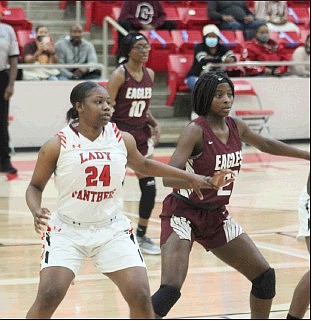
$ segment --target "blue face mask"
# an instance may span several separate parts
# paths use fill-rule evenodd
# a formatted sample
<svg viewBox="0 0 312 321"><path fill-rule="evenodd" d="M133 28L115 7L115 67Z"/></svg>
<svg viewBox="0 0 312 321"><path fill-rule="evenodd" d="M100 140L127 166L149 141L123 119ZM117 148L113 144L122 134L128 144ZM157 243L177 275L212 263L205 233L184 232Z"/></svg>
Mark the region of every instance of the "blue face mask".
<svg viewBox="0 0 312 321"><path fill-rule="evenodd" d="M212 37L206 37L205 40L205 44L209 47L214 47L216 46L218 42L218 38Z"/></svg>

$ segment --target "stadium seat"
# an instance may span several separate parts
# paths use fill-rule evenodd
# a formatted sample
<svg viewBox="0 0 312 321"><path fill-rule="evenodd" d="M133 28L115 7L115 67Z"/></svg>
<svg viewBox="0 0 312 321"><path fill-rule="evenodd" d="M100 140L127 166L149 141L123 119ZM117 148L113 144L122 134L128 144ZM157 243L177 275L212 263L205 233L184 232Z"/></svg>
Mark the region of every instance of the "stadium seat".
<svg viewBox="0 0 312 321"><path fill-rule="evenodd" d="M308 8L304 7L288 7L288 13L287 20L294 23L298 25L302 25L306 28L309 28L310 26L310 17L309 13Z"/></svg>
<svg viewBox="0 0 312 321"><path fill-rule="evenodd" d="M112 8L116 6L121 6L121 1L111 1L107 0L105 1L85 1L85 13L86 21L84 29L85 31L89 31L91 27L92 24L102 25L104 17L107 16L111 16L112 14Z"/></svg>
<svg viewBox="0 0 312 321"><path fill-rule="evenodd" d="M168 78L169 96L167 100L166 105L171 106L173 103L177 93L182 91L187 92L189 90L185 83L185 78L192 64L193 60L193 55L189 54L171 54L168 58Z"/></svg>
<svg viewBox="0 0 312 321"><path fill-rule="evenodd" d="M166 20L170 20L176 23L178 29L182 29L186 27L185 23L181 20L177 10L177 7L173 6L168 6L170 7L164 7L164 9L166 13Z"/></svg>
<svg viewBox="0 0 312 321"><path fill-rule="evenodd" d="M272 39L277 42L283 52L283 53L287 58L287 60L290 60L292 56L293 52L297 47L302 45L303 43L300 36L295 31L283 32L272 32L271 30L270 35L271 39Z"/></svg>
<svg viewBox="0 0 312 321"><path fill-rule="evenodd" d="M35 39L35 34L30 30L17 30L16 34L19 47L20 53L20 58L22 61L23 53L23 49L26 43L27 43Z"/></svg>
<svg viewBox="0 0 312 321"><path fill-rule="evenodd" d="M221 34L220 35L220 44L224 44L225 45L234 52L239 54L240 52L241 54L243 47L244 49L244 39L243 32L241 31L221 30L220 29Z"/></svg>
<svg viewBox="0 0 312 321"><path fill-rule="evenodd" d="M31 30L32 28L32 24L31 22L27 20L24 10L20 7L10 8L12 7L6 7L4 11L1 21L2 22L11 25L14 29L16 33L19 30L27 30L25 29Z"/></svg>
<svg viewBox="0 0 312 321"><path fill-rule="evenodd" d="M274 114L273 110L269 110L263 109L260 99L251 83L246 80L242 79L238 79L232 78L232 81L234 85L234 91L236 96L241 95L253 96L257 99L257 104L250 104L249 106L253 108L243 109L237 109L234 111L236 116L246 122L249 127L256 132L260 134L265 128L270 136L270 130L268 124L269 118Z"/></svg>
<svg viewBox="0 0 312 321"><path fill-rule="evenodd" d="M149 42L151 46L151 50L149 56L148 62L147 62L146 66L151 68L156 72L167 72L167 62L169 54L172 54L176 52L176 46L173 42L170 32L167 30L153 30L149 31L143 30L141 33L145 35Z"/></svg>
<svg viewBox="0 0 312 321"><path fill-rule="evenodd" d="M201 30L206 24L210 23L208 18L207 15L207 10L203 10L202 8L192 7L178 7L177 10L179 16L181 21L185 24L187 30L188 29L194 29Z"/></svg>
<svg viewBox="0 0 312 321"><path fill-rule="evenodd" d="M185 30L172 30L171 33L172 39L175 44L177 48L177 53L186 54L193 54L194 52L194 46L197 44L202 42L203 40L202 32L199 30L187 30L183 29Z"/></svg>

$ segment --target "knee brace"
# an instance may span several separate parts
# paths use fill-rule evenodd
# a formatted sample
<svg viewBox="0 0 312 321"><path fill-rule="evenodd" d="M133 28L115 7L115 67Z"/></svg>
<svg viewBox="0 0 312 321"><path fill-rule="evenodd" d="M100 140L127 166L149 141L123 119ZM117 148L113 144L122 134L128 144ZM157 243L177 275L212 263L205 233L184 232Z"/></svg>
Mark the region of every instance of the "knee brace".
<svg viewBox="0 0 312 321"><path fill-rule="evenodd" d="M153 177L144 177L146 178L139 179L139 183L141 192L141 196L139 206L139 214L140 218L146 219L150 219L149 218L154 207L155 201L156 191L155 178Z"/></svg>
<svg viewBox="0 0 312 321"><path fill-rule="evenodd" d="M253 280L252 281L252 288L251 292L256 298L263 299L270 299L274 298L275 294L275 273L274 269L270 268L269 269Z"/></svg>
<svg viewBox="0 0 312 321"><path fill-rule="evenodd" d="M161 317L165 317L170 310L176 302L177 302L181 295L180 290L172 286L166 285L161 285L158 291L153 294L152 299L152 303L154 311L157 315Z"/></svg>

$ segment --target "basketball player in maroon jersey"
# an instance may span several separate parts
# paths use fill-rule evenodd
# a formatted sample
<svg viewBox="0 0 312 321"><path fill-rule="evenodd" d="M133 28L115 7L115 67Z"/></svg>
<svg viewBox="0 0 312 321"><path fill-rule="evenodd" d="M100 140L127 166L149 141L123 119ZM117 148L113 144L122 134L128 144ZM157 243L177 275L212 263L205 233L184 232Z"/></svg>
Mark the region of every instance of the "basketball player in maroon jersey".
<svg viewBox="0 0 312 321"><path fill-rule="evenodd" d="M165 198L161 215L161 237L160 241L162 259L161 286L152 297L154 310L158 317L164 317L180 297L180 291L187 274L189 257L193 242L196 241L204 247L206 251L210 251L217 257L244 275L252 284L250 299L251 319L263 319L268 318L275 293L275 273L253 242L238 223L233 220L226 209L233 187L233 183L229 184L218 191L204 190L202 201L183 182L166 178L162 180L167 187L179 187ZM201 76L196 83L192 96L192 108L200 116L191 122L183 131L179 138L176 149L171 158L169 164L178 168L199 174L212 176L215 171L226 168L238 173L240 169L242 160L241 142L254 146L263 152L276 155L300 158L308 160L310 156L309 152L295 148L276 140L264 137L252 131L243 121L229 116L234 97L234 87L232 81L223 73L214 73L210 72Z"/></svg>
<svg viewBox="0 0 312 321"><path fill-rule="evenodd" d="M152 115L149 109L154 78L154 73L151 69L144 66L148 59L150 46L145 36L137 32L131 32L121 41L120 51L120 55L126 59L113 73L108 83L107 88L113 105L115 110L113 114L112 121L116 123L119 129L130 133L134 136L138 149L144 157L151 158L154 146L159 142L160 134L160 128L158 123ZM142 176L141 174L135 173L139 180L139 184L141 192L141 198L139 204L139 218L137 232L137 238L142 252L148 254L160 254L160 248L150 238L146 237L146 231L151 214L154 206L156 193L155 178ZM152 137L151 127L153 132L153 140Z"/></svg>

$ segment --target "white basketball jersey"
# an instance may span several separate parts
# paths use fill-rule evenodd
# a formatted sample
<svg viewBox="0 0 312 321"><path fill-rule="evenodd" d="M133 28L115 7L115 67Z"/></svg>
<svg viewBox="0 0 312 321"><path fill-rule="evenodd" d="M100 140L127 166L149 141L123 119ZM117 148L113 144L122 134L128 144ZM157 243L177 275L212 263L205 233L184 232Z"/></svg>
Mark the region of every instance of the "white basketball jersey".
<svg viewBox="0 0 312 321"><path fill-rule="evenodd" d="M122 183L125 177L127 158L127 151L120 132L115 124L109 122L104 128L102 133L93 141L91 141L79 133L72 124L65 127L58 134L61 141L61 148L55 172L55 185L59 194L57 211L60 216L64 215L76 221L80 222L95 223L102 222L119 213L122 209Z"/></svg>

